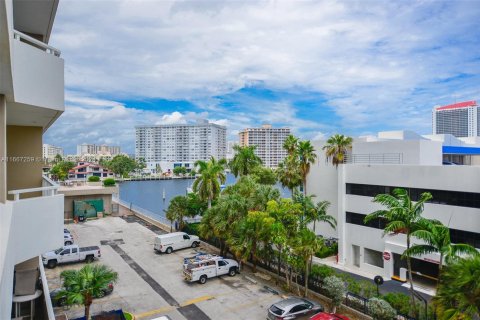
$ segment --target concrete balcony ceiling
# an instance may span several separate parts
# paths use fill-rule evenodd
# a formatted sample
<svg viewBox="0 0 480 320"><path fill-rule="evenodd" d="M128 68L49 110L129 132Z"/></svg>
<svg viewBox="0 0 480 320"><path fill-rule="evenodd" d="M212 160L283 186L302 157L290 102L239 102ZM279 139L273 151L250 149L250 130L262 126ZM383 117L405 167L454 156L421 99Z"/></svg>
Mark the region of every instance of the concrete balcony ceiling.
<svg viewBox="0 0 480 320"><path fill-rule="evenodd" d="M14 29L26 34L36 39L48 44L52 28L58 5L59 0L13 0Z"/></svg>

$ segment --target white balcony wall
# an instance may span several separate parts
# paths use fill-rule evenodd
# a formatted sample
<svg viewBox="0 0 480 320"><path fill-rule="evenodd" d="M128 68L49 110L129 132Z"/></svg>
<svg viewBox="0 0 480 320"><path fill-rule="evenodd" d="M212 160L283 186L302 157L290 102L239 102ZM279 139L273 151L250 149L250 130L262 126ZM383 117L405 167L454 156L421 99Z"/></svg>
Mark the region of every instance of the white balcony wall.
<svg viewBox="0 0 480 320"><path fill-rule="evenodd" d="M50 109L61 112L64 112L64 60L61 58L45 51L30 44L22 42L18 39L12 40L13 53L12 66L13 86L15 103L19 103L34 106Z"/></svg>

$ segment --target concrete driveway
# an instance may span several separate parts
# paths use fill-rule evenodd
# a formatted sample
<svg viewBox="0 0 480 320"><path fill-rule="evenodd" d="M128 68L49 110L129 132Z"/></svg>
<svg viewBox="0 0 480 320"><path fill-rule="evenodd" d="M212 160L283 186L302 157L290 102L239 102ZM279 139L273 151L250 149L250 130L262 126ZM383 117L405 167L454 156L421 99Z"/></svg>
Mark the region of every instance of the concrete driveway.
<svg viewBox="0 0 480 320"><path fill-rule="evenodd" d="M101 249L101 258L94 263L101 263L109 266L120 275L112 294L101 299L95 299L92 308L93 314L119 308L132 313L139 319L152 319L161 315L168 315L173 319L201 320L206 319L265 319L268 307L282 298L267 290L262 282L253 283L245 278L246 273L238 274L234 277L227 276L211 279L204 285L196 283L188 283L183 280L182 271L183 258L195 254L194 249L186 249L169 254L158 254L153 251L153 243L155 235L163 231L132 218L124 219L117 217L110 217L67 226L72 233L77 244L81 246L99 245ZM66 269L77 269L82 267L84 263L77 263L46 270L50 290L60 287L60 272ZM67 308L55 308L57 314L66 313L69 318L81 317L84 311L81 306Z"/></svg>

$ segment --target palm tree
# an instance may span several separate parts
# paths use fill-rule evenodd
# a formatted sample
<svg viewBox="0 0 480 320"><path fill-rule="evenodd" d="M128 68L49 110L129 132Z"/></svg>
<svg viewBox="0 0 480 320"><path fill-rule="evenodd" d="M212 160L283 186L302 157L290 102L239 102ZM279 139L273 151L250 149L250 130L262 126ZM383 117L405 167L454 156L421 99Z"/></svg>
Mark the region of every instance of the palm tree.
<svg viewBox="0 0 480 320"><path fill-rule="evenodd" d="M412 236L425 241L425 244L415 244L404 252L404 255L417 256L433 253L440 253L439 272L443 271L442 270L444 258L447 265L451 263L460 256L465 255L478 255L479 253L475 248L467 244L460 243L458 244L452 244L450 238L450 231L448 227L442 224L434 223L429 223L426 228L412 232Z"/></svg>
<svg viewBox="0 0 480 320"><path fill-rule="evenodd" d="M438 306L439 316L440 320L473 319L478 319L480 315L480 256L476 255L466 258L462 258L455 260L450 264L446 265L442 273L438 289L433 301Z"/></svg>
<svg viewBox="0 0 480 320"><path fill-rule="evenodd" d="M330 202L326 201L319 201L308 213L307 218L308 222L312 222L313 220L313 227L312 231L315 232L316 226L316 221L323 222L327 223L332 229L335 229L337 224L336 219L332 216L328 214L327 215L327 210L330 205Z"/></svg>
<svg viewBox="0 0 480 320"><path fill-rule="evenodd" d="M278 164L276 171L277 177L282 186L288 188L290 191L293 199L295 189L302 184L302 174L300 170L300 166L297 158L293 157L288 157Z"/></svg>
<svg viewBox="0 0 480 320"><path fill-rule="evenodd" d="M331 161L336 168L337 168L339 164L343 163L345 160L345 155L351 150L353 139L349 137L339 134L335 134L328 139L326 145L322 148L325 152L327 163Z"/></svg>
<svg viewBox="0 0 480 320"><path fill-rule="evenodd" d="M105 265L101 265L87 264L79 270L65 270L60 275L63 281L64 288L57 295L58 298L65 297L67 305L77 304L84 305L85 309L85 319L90 320L90 308L94 297L98 297L102 295L104 290L112 283L117 282L118 274Z"/></svg>
<svg viewBox="0 0 480 320"><path fill-rule="evenodd" d="M289 135L285 140L283 146L283 147L287 152L289 157L293 157L295 154L297 150L299 142L299 139L292 135Z"/></svg>
<svg viewBox="0 0 480 320"><path fill-rule="evenodd" d="M297 153L299 158L300 170L302 174L303 189L304 195L307 195L307 189L306 185L307 185L306 181L308 173L309 173L311 164L314 164L317 157L314 147L311 145L310 141L306 140L307 141L300 141L298 145Z"/></svg>
<svg viewBox="0 0 480 320"><path fill-rule="evenodd" d="M384 210L378 210L366 216L363 223L367 223L375 219L383 218L388 223L384 229L383 237L387 234L394 235L401 233L406 235L406 242L407 247L406 252L403 257L407 259L407 265L411 294L412 306L415 305L412 273L410 252L412 233L419 230L425 229L431 221L422 217L425 202L429 201L433 196L427 192L421 194L420 198L417 202L413 202L410 198L408 193L405 189L397 188L393 190L393 194L378 194L372 201L382 205L387 208Z"/></svg>
<svg viewBox="0 0 480 320"><path fill-rule="evenodd" d="M318 238L313 232L305 228L304 228L299 231L297 236L293 242L293 250L298 256L302 258L305 268L305 287L304 296L307 296L308 292L308 283L310 263L309 262L314 254L321 249L323 244L322 240Z"/></svg>
<svg viewBox="0 0 480 320"><path fill-rule="evenodd" d="M226 180L225 171L226 160L222 158L219 162L212 156L210 160L207 162L200 160L195 162L195 166L199 168L198 172L200 176L196 178L194 182L192 187L194 192L198 193L199 197L203 200L208 202L208 208L212 208L211 207L212 200L216 198L220 193L221 187L220 183L224 184Z"/></svg>
<svg viewBox="0 0 480 320"><path fill-rule="evenodd" d="M255 153L256 147L255 145L251 146L243 146L235 145L233 148L235 152L234 158L230 161L229 166L231 170L235 177L240 176L244 176L250 174L254 169L262 164L261 159Z"/></svg>
<svg viewBox="0 0 480 320"><path fill-rule="evenodd" d="M184 225L184 218L185 216L189 216L189 212L188 201L186 196L175 196L170 202L167 210L166 211L166 218L172 222L174 221L178 221L179 223L179 229L182 230Z"/></svg>

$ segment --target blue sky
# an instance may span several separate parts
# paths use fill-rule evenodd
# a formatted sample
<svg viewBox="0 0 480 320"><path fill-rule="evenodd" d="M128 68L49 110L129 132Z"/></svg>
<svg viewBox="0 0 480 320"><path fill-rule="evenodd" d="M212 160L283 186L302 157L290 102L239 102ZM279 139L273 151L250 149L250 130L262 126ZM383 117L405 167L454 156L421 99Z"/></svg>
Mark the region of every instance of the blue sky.
<svg viewBox="0 0 480 320"><path fill-rule="evenodd" d="M480 100L480 6L478 1L197 1L63 1L59 5L50 44L60 49L65 62L66 111L46 133L45 142L64 147L67 153L74 153L76 145L84 142L120 145L125 152L134 153L134 126L143 124L186 123L202 118L227 126L229 140L236 140L239 130L264 123L291 127L295 134L305 139L319 139L335 133L342 133L354 136L372 134L384 130L413 130L424 135L431 132L431 107L466 100Z"/></svg>

